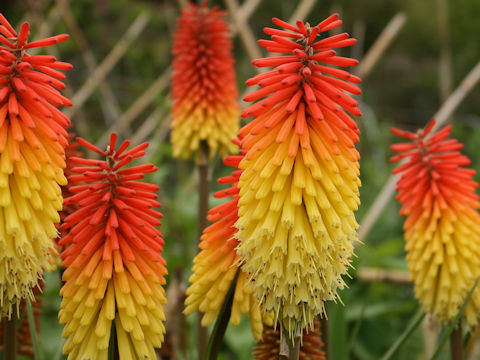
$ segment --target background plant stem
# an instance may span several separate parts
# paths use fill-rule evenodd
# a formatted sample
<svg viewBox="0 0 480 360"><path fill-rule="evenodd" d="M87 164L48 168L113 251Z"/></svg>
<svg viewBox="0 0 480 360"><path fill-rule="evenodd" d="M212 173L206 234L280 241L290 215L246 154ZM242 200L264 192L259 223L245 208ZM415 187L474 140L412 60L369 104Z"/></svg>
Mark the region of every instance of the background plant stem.
<svg viewBox="0 0 480 360"><path fill-rule="evenodd" d="M198 234L197 238L199 242L204 228L207 226L208 202L209 192L209 161L208 156L209 152L208 145L204 140L200 147L200 161L198 165L199 175L199 194L198 217ZM197 327L198 342L197 347L198 355L198 359L203 359L205 354L208 342L208 328L201 326L201 320L203 313L198 312Z"/></svg>
<svg viewBox="0 0 480 360"><path fill-rule="evenodd" d="M464 360L463 353L462 328L462 321L460 320L455 328L451 333L450 335L450 339L451 359L454 360Z"/></svg>
<svg viewBox="0 0 480 360"><path fill-rule="evenodd" d="M16 334L17 326L17 315L16 311L13 311L10 319L6 318L4 320L4 332L5 360L17 360L17 332Z"/></svg>
<svg viewBox="0 0 480 360"><path fill-rule="evenodd" d="M323 349L325 353L325 358L326 360L330 360L331 359L330 348L329 329L328 322L327 306L325 306L325 312L320 320L320 327L322 338L324 344L324 348Z"/></svg>

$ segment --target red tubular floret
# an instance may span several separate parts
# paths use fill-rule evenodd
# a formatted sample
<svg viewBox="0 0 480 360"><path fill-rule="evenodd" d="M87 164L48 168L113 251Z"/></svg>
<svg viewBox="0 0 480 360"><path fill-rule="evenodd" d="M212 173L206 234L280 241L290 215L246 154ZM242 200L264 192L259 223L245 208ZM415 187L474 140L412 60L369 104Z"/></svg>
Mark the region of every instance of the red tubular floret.
<svg viewBox="0 0 480 360"><path fill-rule="evenodd" d="M6 18L0 12L0 24L1 24L9 31L11 35L9 36L17 36L17 34L13 27L10 24Z"/></svg>
<svg viewBox="0 0 480 360"><path fill-rule="evenodd" d="M30 27L29 23L26 22L22 24L18 38L17 43L18 48L21 48L27 39Z"/></svg>
<svg viewBox="0 0 480 360"><path fill-rule="evenodd" d="M69 34L61 34L52 37L35 41L29 43L24 46L24 49L27 49L37 47L44 47L54 45L61 42L65 41L69 38Z"/></svg>
<svg viewBox="0 0 480 360"><path fill-rule="evenodd" d="M292 33L285 31L267 27L265 27L264 30L265 34L271 35L275 35L283 37L287 37L296 38L298 39L301 38L301 35L297 33Z"/></svg>
<svg viewBox="0 0 480 360"><path fill-rule="evenodd" d="M284 28L291 31L298 32L299 30L292 25L282 20L275 17L272 20L272 22L276 25Z"/></svg>

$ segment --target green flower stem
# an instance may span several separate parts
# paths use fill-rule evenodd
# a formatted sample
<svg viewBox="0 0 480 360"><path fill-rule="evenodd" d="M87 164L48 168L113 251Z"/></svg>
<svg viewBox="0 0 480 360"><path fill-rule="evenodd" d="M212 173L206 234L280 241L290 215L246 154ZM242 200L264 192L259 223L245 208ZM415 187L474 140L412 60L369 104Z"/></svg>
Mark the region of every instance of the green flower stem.
<svg viewBox="0 0 480 360"><path fill-rule="evenodd" d="M206 351L205 360L213 360L217 359L218 354L222 345L223 339L230 319L232 306L234 297L234 293L237 281L238 275L240 271L238 268L229 290L226 295L221 309L217 317L217 319L212 332L212 335L208 344Z"/></svg>

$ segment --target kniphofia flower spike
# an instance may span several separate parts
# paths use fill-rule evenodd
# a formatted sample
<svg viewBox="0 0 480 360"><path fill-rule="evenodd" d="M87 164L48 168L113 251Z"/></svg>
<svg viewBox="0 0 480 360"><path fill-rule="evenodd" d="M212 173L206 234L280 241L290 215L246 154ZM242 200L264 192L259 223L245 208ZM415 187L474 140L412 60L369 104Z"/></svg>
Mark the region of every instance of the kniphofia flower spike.
<svg viewBox="0 0 480 360"><path fill-rule="evenodd" d="M217 152L224 156L237 150L231 140L237 137L239 110L236 100L238 94L235 77L234 62L231 52L232 46L228 26L223 18L225 13L216 8L208 9L206 1L199 7L191 3L188 9L183 9L182 14L177 23L177 31L174 37L173 54L172 97L174 101L173 106L173 116L171 140L173 145L173 153L175 157L182 155L186 157L198 151L202 141L207 142L211 157Z"/></svg>
<svg viewBox="0 0 480 360"><path fill-rule="evenodd" d="M58 61L51 55L28 55L29 49L48 46L67 40L69 35L64 34L41 40L28 42L29 24L24 22L18 34L4 17L0 13L0 221L0 316L10 316L13 306L17 306L22 299L27 298L34 299L32 289L36 287L44 271L52 267L55 254L53 239L58 235L54 224L59 221L58 211L62 209L62 199L60 186L67 183L62 170L65 166L64 149L68 142L66 128L71 121L56 108L63 106L71 106L71 102L57 91L66 88L62 81L66 76L58 70L70 70L72 65Z"/></svg>
<svg viewBox="0 0 480 360"><path fill-rule="evenodd" d="M359 129L348 113L361 116L357 102L344 92L359 94L361 90L347 81L359 83L360 79L347 72L327 65L352 66L357 64L356 60L337 56L332 49L352 45L356 42L345 33L325 38L322 33L342 24L334 14L314 27L297 20L296 27L274 17L273 23L284 29L264 28L265 33L271 35L271 40L260 40L259 44L266 47L268 51L289 54L253 60L255 67L275 67L247 81L248 86L259 85L260 89L246 96L244 101L258 101L242 112L243 117L254 116L254 120L240 130L241 146L248 152L238 167L244 170L239 181L239 219L236 224L239 242L238 251L242 255L243 269L251 274L254 291L261 304L264 312L273 311L291 335L308 326L312 327L315 315L324 314L324 301L338 299L337 290L345 285L342 278L350 265L358 225L353 214L359 204L359 155L354 145L359 139Z"/></svg>
<svg viewBox="0 0 480 360"><path fill-rule="evenodd" d="M391 158L392 162L407 160L394 170L394 174L402 174L397 183L398 199L402 205L400 214L406 217L404 225L408 266L415 285L415 295L427 312L434 314L439 321L444 324L454 318L480 274L480 216L477 211L480 206L475 190L479 185L473 180L474 170L465 168L472 162L459 152L464 146L455 139L448 139L452 126L447 126L435 133L431 133L435 123L431 121L426 128L413 133L392 128L394 134L409 139L407 143L395 144L390 147L399 154ZM476 324L480 309L480 292L476 289L466 308L465 314L468 324L472 326Z"/></svg>
<svg viewBox="0 0 480 360"><path fill-rule="evenodd" d="M156 199L157 185L136 181L143 179L145 174L158 170L153 164L138 165L125 168L132 160L143 156L148 143L144 143L126 151L130 143L126 140L115 150L117 135L112 133L109 146L105 152L79 137L78 143L103 156L106 160L93 160L74 157L70 159L76 166L71 171L76 174L68 179L73 182L81 182L85 184L69 187L74 196L65 199L65 204L77 203L80 208L65 218L63 226L69 232L59 243L66 247L62 254L64 270L63 279L66 283L60 291L63 298L59 315L60 323L67 323L62 334L67 338L64 349L69 359L107 359L112 322L114 321L120 359L156 359L155 349L161 346L165 330L163 306L166 302L164 289L166 269L164 260L161 255L164 242L161 234L156 227L160 225L161 214L152 208L160 206Z"/></svg>
<svg viewBox="0 0 480 360"><path fill-rule="evenodd" d="M234 225L238 218L238 181L242 170L238 170L238 165L243 157L242 155L236 156L232 155L225 158L224 164L234 166L235 169L230 176L223 177L218 180L218 184L232 184L229 188L216 192L214 196L218 198L233 197L228 201L209 210L208 220L214 224L204 229L199 246L201 250L194 260L193 273L189 280L191 284L187 291L186 307L185 312L189 314L197 310L203 311L202 326L208 326L216 318L222 306L226 296L239 267L239 255L234 251L239 242L235 237L236 229ZM247 280L248 275L240 270L235 288L230 320L232 324L239 325L241 318L241 313L247 313L250 319L253 334L256 339L261 339L263 329L262 318L258 301L253 295L253 291Z"/></svg>

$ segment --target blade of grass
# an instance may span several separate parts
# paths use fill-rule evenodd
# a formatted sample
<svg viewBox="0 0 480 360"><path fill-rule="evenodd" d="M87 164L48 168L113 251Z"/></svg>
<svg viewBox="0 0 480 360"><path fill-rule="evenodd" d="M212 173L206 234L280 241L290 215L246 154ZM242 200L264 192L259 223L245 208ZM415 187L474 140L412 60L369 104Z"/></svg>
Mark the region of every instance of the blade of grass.
<svg viewBox="0 0 480 360"><path fill-rule="evenodd" d="M348 360L347 345L347 323L345 319L345 306L339 302L335 303L329 301L327 306L328 322L327 320L329 332L328 337L325 338L322 330L322 335L326 344L328 341L330 346L326 348L330 352L326 355L328 360Z"/></svg>
<svg viewBox="0 0 480 360"><path fill-rule="evenodd" d="M63 358L63 348L64 344L63 341L59 347L58 347L57 351L56 351L53 359L56 360L62 360Z"/></svg>
<svg viewBox="0 0 480 360"><path fill-rule="evenodd" d="M457 325L460 319L463 315L465 311L467 305L474 292L474 291L477 286L479 282L480 278L478 278L475 282L466 299L459 310L459 311L455 317L449 325L441 335L437 348L434 354L431 359L432 360L437 359L442 351L442 349L450 335Z"/></svg>
<svg viewBox="0 0 480 360"><path fill-rule="evenodd" d="M236 284L238 275L240 270L237 270L236 274L232 283L229 290L226 295L221 309L219 313L206 350L205 357L206 360L215 360L217 357L221 347L223 340L230 318L234 295L234 291Z"/></svg>
<svg viewBox="0 0 480 360"><path fill-rule="evenodd" d="M352 333L349 340L348 339L347 348L347 357L350 358L350 354L353 347L353 345L357 337L363 320L366 307L366 303L363 303L360 311L360 315L356 322L355 323Z"/></svg>
<svg viewBox="0 0 480 360"><path fill-rule="evenodd" d="M35 320L31 303L30 299L26 299L26 304L27 312L29 327L34 353L34 358L37 360L41 360L42 356L41 355L40 349L38 341Z"/></svg>
<svg viewBox="0 0 480 360"><path fill-rule="evenodd" d="M403 344L420 324L425 316L425 313L421 310L419 310L402 334L397 339L395 342L383 356L380 360L389 360Z"/></svg>

